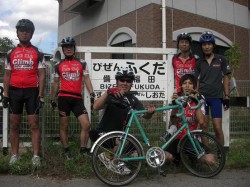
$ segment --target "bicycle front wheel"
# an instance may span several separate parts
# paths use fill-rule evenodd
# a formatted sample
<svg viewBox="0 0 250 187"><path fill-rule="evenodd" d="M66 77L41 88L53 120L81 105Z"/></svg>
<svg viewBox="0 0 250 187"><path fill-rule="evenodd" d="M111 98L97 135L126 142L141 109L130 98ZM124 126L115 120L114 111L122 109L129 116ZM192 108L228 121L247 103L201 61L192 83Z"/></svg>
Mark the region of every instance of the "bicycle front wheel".
<svg viewBox="0 0 250 187"><path fill-rule="evenodd" d="M203 152L203 153L200 157L196 154L188 136L185 136L181 141L178 148L179 148L179 152L180 154L181 160L185 167L193 174L200 177L209 178L214 176L220 173L223 168L225 164L225 153L222 146L221 145L215 137L207 133L201 132L192 132L191 135L197 147L200 147Z"/></svg>
<svg viewBox="0 0 250 187"><path fill-rule="evenodd" d="M114 132L103 136L97 143L93 151L92 160L92 167L97 177L103 182L109 185L116 186L126 185L136 178L139 172L142 164L142 160L135 160L137 159L125 161L121 160L123 158L127 158L141 156L144 154L141 144L132 135L128 135L126 141L124 148L122 151L122 154L119 158L116 154L116 150L124 133L122 132Z"/></svg>

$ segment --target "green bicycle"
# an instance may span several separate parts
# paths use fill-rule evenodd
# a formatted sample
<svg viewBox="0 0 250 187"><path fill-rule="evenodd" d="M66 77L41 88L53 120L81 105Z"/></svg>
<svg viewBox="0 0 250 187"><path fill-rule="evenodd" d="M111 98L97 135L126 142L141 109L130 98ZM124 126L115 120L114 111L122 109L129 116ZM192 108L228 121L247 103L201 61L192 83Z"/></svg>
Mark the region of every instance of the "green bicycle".
<svg viewBox="0 0 250 187"><path fill-rule="evenodd" d="M165 174L160 167L165 163L166 158L164 150L169 146L179 133L180 134L185 128L187 133L179 142L178 146L178 150L182 162L188 171L197 176L207 178L212 177L220 173L225 164L225 154L222 146L215 137L207 133L201 132L200 130L190 131L189 126L184 114L185 107L191 99L196 101L197 105L190 108L193 110L199 108L201 104L198 99L192 96L183 96L176 99L176 105L168 105L154 109L156 112L174 109L178 109L177 117L181 118L182 122L182 125L169 140L164 143L159 147L152 147L148 138L138 118L142 114L147 112L147 110L136 110L130 109L129 114L130 116L125 131L115 131L107 133L100 137L94 144L91 149L92 157L92 167L97 177L103 182L109 185L116 186L126 185L136 178L141 168L143 162L146 162L150 166L158 169L159 173L164 176ZM146 146L143 147L140 141L136 137L129 133L133 121L135 123ZM210 154L214 155L214 160L213 164L202 161L202 159L206 154Z"/></svg>

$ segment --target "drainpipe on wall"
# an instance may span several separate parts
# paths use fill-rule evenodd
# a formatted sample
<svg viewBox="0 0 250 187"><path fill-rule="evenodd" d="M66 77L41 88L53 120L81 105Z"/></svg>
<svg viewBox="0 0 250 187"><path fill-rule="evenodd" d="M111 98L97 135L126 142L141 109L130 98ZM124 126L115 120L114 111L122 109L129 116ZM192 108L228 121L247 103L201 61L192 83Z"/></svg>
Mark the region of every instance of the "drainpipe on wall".
<svg viewBox="0 0 250 187"><path fill-rule="evenodd" d="M166 4L165 0L162 0L162 46L163 50L166 49ZM163 61L166 61L166 55L163 55Z"/></svg>
<svg viewBox="0 0 250 187"><path fill-rule="evenodd" d="M166 4L165 0L162 0L162 8L161 6L162 10L162 47L164 51L166 48ZM166 131L168 128L168 124L170 117L170 113L168 113L165 111L164 110L163 121L167 122L166 123ZM163 61L167 62L167 54L163 54L162 59ZM167 105L168 101L169 100L165 100L163 104L164 106ZM168 99L168 96L167 97Z"/></svg>

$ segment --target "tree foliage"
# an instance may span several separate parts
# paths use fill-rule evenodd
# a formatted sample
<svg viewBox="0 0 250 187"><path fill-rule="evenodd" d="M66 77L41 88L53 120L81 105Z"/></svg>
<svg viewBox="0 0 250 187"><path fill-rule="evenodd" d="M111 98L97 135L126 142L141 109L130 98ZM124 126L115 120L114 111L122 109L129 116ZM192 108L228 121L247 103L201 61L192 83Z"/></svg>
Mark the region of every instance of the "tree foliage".
<svg viewBox="0 0 250 187"><path fill-rule="evenodd" d="M7 37L6 37L1 38L0 36L0 73L2 73L3 69L2 65L3 61L4 57L5 59L6 54L9 50L14 48L15 46L13 41Z"/></svg>
<svg viewBox="0 0 250 187"><path fill-rule="evenodd" d="M2 53L7 53L9 50L14 48L15 46L13 41L7 37L3 37L2 39L0 36L0 49Z"/></svg>
<svg viewBox="0 0 250 187"><path fill-rule="evenodd" d="M235 43L233 43L231 47L231 48L226 51L225 52L226 59L227 59L230 65L232 70L232 75L231 73L232 77L234 75L234 71L239 68L239 63L242 57L243 57L243 53L241 51L239 46Z"/></svg>

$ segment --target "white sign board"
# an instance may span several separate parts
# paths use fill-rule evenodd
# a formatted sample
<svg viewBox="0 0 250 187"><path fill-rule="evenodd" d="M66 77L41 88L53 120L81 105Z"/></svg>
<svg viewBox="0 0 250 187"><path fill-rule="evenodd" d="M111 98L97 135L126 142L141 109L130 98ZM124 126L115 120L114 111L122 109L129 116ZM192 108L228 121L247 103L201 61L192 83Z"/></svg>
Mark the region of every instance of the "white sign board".
<svg viewBox="0 0 250 187"><path fill-rule="evenodd" d="M91 70L91 79L94 89L95 93L99 96L105 91L110 88L115 87L116 85L115 75L118 70L118 68L123 67L131 67L135 74L135 80L131 91L138 91L139 94L136 96L141 100L167 100L167 62L160 60L128 60L118 59L120 60L112 59L92 59Z"/></svg>

